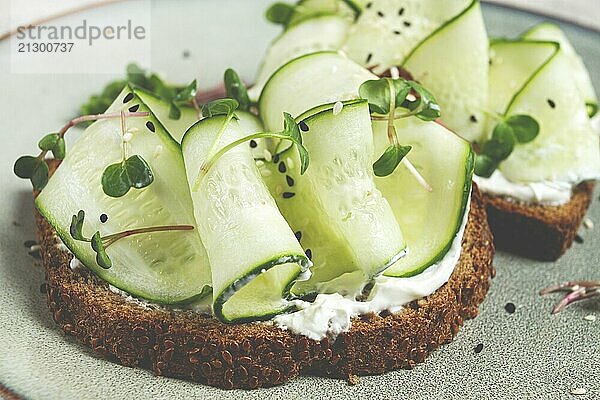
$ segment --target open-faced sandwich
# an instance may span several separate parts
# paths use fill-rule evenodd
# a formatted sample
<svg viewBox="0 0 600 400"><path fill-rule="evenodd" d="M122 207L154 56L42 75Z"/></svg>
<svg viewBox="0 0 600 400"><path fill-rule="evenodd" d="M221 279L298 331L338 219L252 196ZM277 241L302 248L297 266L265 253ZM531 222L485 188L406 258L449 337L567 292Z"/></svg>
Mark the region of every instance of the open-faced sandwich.
<svg viewBox="0 0 600 400"><path fill-rule="evenodd" d="M598 133L593 131L589 119L597 113L597 99L585 66L560 28L554 24L544 23L531 29L516 39L494 39L489 44L478 0L437 1L316 1L306 0L294 5L275 4L268 12L270 19L285 26L285 31L273 44L264 63L256 85L250 93L256 96L271 73L288 59L318 49L341 50L351 59L381 76L394 70L421 83L434 93L441 107L443 124L473 144L478 154L475 167L476 180L485 197L491 226L497 244L502 248L543 260L555 260L570 247L590 203L595 180L600 179L600 156Z"/></svg>
<svg viewBox="0 0 600 400"><path fill-rule="evenodd" d="M304 0L295 5L278 4L269 9L268 17L286 27L268 50L254 87L249 92L233 70L225 71L225 96L204 102L193 84L175 88L133 66L126 80L110 87L85 108L103 107L100 113L80 117L39 141L40 155L21 157L14 166L18 176L32 180L35 190L39 241L45 269L49 309L62 330L107 358L129 366L149 367L157 374L187 379L224 388L253 388L276 385L303 373L344 378L412 367L439 346L452 340L465 319L474 317L489 287L494 250L485 207L503 244L527 242L530 255L555 259L569 244L588 205L592 186L587 180L599 177L598 139L590 128L586 106L592 114L596 100L579 59L557 28L545 24L525 34L523 39L491 41L491 53L478 1L396 1ZM64 137L72 125L93 122L67 150ZM561 195L560 201L544 197L554 186ZM484 195L472 182L474 168L483 177L477 178ZM502 187L528 188L504 192Z"/></svg>

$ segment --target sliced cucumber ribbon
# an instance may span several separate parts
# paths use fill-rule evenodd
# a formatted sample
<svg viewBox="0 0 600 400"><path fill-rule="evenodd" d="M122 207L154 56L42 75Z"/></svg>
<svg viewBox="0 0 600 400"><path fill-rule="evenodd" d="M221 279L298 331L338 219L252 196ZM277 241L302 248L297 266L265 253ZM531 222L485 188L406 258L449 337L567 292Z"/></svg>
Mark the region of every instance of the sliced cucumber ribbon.
<svg viewBox="0 0 600 400"><path fill-rule="evenodd" d="M288 310L291 306L287 299L291 285L308 267L310 263L294 234L281 214L263 182L253 159L249 143L234 147L222 155L206 173L200 181L197 191L191 191L196 219L201 238L207 250L212 272L213 294L213 310L218 318L227 323L264 319ZM238 121L224 116L217 116L201 120L190 128L183 138L182 145L189 185L193 187L201 167L211 155L211 149L218 150L254 132L244 130Z"/></svg>
<svg viewBox="0 0 600 400"><path fill-rule="evenodd" d="M101 268L96 261L95 253L88 243L74 240L69 231L71 217L83 208L88 216L85 228L87 236L97 231L104 235L131 229L153 226L180 225L195 225L192 202L187 184L181 149L153 113L147 117L126 119L126 126L132 134L126 145L131 154L138 154L148 161L154 174L154 182L142 190L132 190L119 199L108 197L102 190L101 180L104 168L122 158L122 138L121 121L117 119L99 121L91 125L69 149L65 158L36 200L36 204L41 213L54 228L64 243L83 264L108 283L135 296L160 303L171 304L186 302L210 293L210 271L207 254L196 229L185 232L165 232L133 236L120 240L106 250L113 262L111 269ZM135 90L127 86L106 112L117 112L134 107L141 112L152 111ZM99 217L105 213L109 218L102 223Z"/></svg>
<svg viewBox="0 0 600 400"><path fill-rule="evenodd" d="M498 93L497 98L491 102L495 110L505 109L504 115L513 115L526 114L534 118L540 125L539 135L530 143L518 145L507 159L500 164L500 172L511 182L527 182L556 181L576 183L589 179L596 179L600 177L600 157L598 136L594 133L587 115L586 106L572 72L572 66L566 54L562 51L558 42L531 40L521 40L509 41L494 41L491 48L492 60L490 68L490 93Z"/></svg>
<svg viewBox="0 0 600 400"><path fill-rule="evenodd" d="M350 291L351 282L358 282L359 288L384 270L404 252L406 246L399 226L388 203L375 186L372 168L373 138L368 103L362 99L343 103L341 110L332 104L316 107L297 118L303 133L303 142L311 156L311 166L304 175L300 175L297 151L283 144L272 162L263 164L265 179L280 209L314 263L312 270L313 275L307 282L297 282L292 291L298 295L325 290L343 292Z"/></svg>

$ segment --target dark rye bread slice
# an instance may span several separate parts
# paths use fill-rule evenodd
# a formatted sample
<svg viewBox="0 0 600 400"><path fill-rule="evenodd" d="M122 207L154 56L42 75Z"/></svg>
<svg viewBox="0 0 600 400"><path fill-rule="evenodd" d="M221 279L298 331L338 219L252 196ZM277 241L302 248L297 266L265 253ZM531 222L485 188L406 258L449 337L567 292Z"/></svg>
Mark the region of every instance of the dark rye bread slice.
<svg viewBox="0 0 600 400"><path fill-rule="evenodd" d="M549 206L529 205L516 202L504 197L483 194L487 207L488 218L497 248L535 259L546 261L554 261L561 257L572 244L583 219L588 209L592 199L595 184L591 182L584 182L576 187L569 202L560 206Z"/></svg>
<svg viewBox="0 0 600 400"><path fill-rule="evenodd" d="M474 317L489 288L494 269L492 263L494 249L482 197L474 186L469 219L465 232L460 260L448 283L429 297L413 302L400 314L365 315L354 319L350 331L342 334L335 340L314 341L264 323L225 325L210 316L191 312L144 307L110 291L107 284L85 269L73 270L69 267L71 255L57 246L58 240L49 224L36 210L38 235L46 276L47 303L55 322L62 330L106 359L128 366L147 368L156 374L199 382L226 389L239 388L252 389L280 384L301 374L321 375L347 379L355 375L378 374L400 368L411 368L423 360L436 348L451 341L464 321Z"/></svg>

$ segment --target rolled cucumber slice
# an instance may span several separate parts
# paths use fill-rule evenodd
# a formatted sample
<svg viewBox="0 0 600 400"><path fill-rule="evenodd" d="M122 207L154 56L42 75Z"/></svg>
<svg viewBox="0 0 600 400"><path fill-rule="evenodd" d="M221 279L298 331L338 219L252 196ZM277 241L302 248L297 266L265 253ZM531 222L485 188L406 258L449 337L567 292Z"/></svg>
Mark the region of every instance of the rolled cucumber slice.
<svg viewBox="0 0 600 400"><path fill-rule="evenodd" d="M402 65L407 55L423 40L446 21L459 13L466 8L471 0L451 0L447 1L431 0L375 0L362 2L364 7L358 21L350 28L347 39L342 48L349 58L363 65L376 67L377 73L382 72L393 66Z"/></svg>
<svg viewBox="0 0 600 400"><path fill-rule="evenodd" d="M548 41L495 39L490 44L489 95L489 110L503 116L514 96L525 86L532 76L550 60L560 49L559 43ZM489 130L490 134L496 121L492 119Z"/></svg>
<svg viewBox="0 0 600 400"><path fill-rule="evenodd" d="M441 108L441 118L448 127L469 141L481 140L485 131L485 115L482 107L488 102L488 39L478 0L473 0L466 9L433 32L415 48L411 52L406 58L402 66L434 94Z"/></svg>
<svg viewBox="0 0 600 400"><path fill-rule="evenodd" d="M571 64L562 51L557 51L531 75L524 85L514 96L507 107L506 115L527 114L536 119L540 126L539 135L530 143L517 145L507 160L500 165L500 170L507 179L514 182L558 181L576 183L589 179L597 179L600 175L600 164L599 137L592 130L585 106L573 77ZM515 59L512 68L522 65L523 59ZM495 68L508 68L506 61Z"/></svg>
<svg viewBox="0 0 600 400"><path fill-rule="evenodd" d="M260 97L259 104L262 119L267 130L278 131L283 127L283 112L287 112L296 117L308 110L319 105L358 98L358 89L363 82L377 77L364 68L337 52L317 52L294 59L282 67L269 79Z"/></svg>
<svg viewBox="0 0 600 400"><path fill-rule="evenodd" d="M401 228L409 250L407 255L399 260L384 272L385 276L404 277L417 275L443 258L450 248L461 226L470 197L474 157L470 144L436 122L425 122L413 117L397 120L395 124L399 141L404 145L411 145L410 160L433 189L430 193L414 180L414 176L402 164L388 177L375 177L375 183L382 194L388 201ZM382 154L389 144L387 138L387 123L382 121L374 121L373 126L375 149L375 155Z"/></svg>
<svg viewBox="0 0 600 400"><path fill-rule="evenodd" d="M381 273L403 255L406 246L401 232L389 204L375 186L372 168L373 146L373 136L368 105L364 100L347 101L339 113L333 111L333 104L318 107L305 113L298 118L303 134L303 143L310 155L310 166L304 175L299 174L300 161L295 148L282 143L281 152L275 155L273 162L263 165L265 180L274 196L281 211L299 238L302 245L313 259L312 276L307 282L297 282L292 290L297 294L321 292L356 293L373 277Z"/></svg>
<svg viewBox="0 0 600 400"><path fill-rule="evenodd" d="M571 72L578 88L586 104L589 118L593 117L598 112L598 99L595 91L588 71L582 59L576 52L573 46L563 31L555 24L548 22L544 22L534 27L526 32L521 36L525 39L542 40L548 40L557 42L568 59L571 67Z"/></svg>
<svg viewBox="0 0 600 400"><path fill-rule="evenodd" d="M257 101L266 82L277 69L288 62L300 56L318 51L333 50L338 50L345 39L350 23L347 19L334 14L328 14L311 18L288 29L272 43L267 51L265 58L260 68L255 84L249 91L250 98Z"/></svg>
<svg viewBox="0 0 600 400"><path fill-rule="evenodd" d="M227 121L224 115L201 120L189 129L183 138L182 146L198 229L208 254L212 270L213 298L213 310L218 319L228 323L266 319L293 308L292 303L287 300L290 286L309 265L308 259L263 182L248 147L244 145L237 146L220 157L196 185L197 179L204 162L221 148L253 132L246 132L236 120Z"/></svg>
<svg viewBox="0 0 600 400"><path fill-rule="evenodd" d="M121 128L119 119L102 120L91 125L68 151L67 156L36 200L37 208L53 227L64 243L84 265L108 283L133 295L161 303L173 304L192 300L210 292L211 275L207 255L197 230L186 232L166 232L132 236L118 241L106 250L114 265L109 269L102 269L96 262L95 253L89 244L74 240L69 233L71 218L82 208L88 216L84 225L84 233L89 236L97 230L106 235L129 229L165 225L195 225L192 202L187 184L183 159L179 146L167 132L158 119L153 114L144 118L127 118L126 125L134 134L127 146L128 153L140 155L149 163L154 175L154 182L142 190L131 190L122 198L110 198L102 191L101 178L105 167L122 159ZM107 112L118 112L139 104L139 112L151 111L138 95L136 90L126 87ZM99 218L102 213L108 216L107 223L101 223Z"/></svg>
<svg viewBox="0 0 600 400"><path fill-rule="evenodd" d="M161 99L152 93L140 88L136 88L135 91L142 101L146 104L172 137L180 144L183 136L189 127L199 120L198 112L194 109L190 107L180 107L181 115L179 119L174 119L169 116L170 108L170 104Z"/></svg>

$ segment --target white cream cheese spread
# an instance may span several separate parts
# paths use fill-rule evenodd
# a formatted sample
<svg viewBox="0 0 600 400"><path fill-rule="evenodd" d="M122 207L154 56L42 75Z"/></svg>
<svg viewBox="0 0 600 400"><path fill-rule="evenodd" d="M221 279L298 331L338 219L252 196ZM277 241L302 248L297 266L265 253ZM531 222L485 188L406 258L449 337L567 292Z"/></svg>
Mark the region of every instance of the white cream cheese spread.
<svg viewBox="0 0 600 400"><path fill-rule="evenodd" d="M526 183L517 183L507 180L498 169L488 178L474 176L474 181L482 192L497 196L504 196L515 200L519 202L546 205L560 205L566 203L571 199L573 184L569 182L556 182L550 181Z"/></svg>

